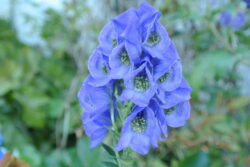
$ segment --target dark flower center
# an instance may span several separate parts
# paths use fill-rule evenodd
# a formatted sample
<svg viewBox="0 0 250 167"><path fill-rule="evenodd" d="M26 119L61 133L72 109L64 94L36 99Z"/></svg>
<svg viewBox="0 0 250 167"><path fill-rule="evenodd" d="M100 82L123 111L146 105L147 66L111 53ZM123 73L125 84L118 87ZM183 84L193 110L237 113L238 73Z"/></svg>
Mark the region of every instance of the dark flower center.
<svg viewBox="0 0 250 167"><path fill-rule="evenodd" d="M113 48L117 46L117 40L116 39L112 39L112 44Z"/></svg>
<svg viewBox="0 0 250 167"><path fill-rule="evenodd" d="M102 67L102 71L104 74L108 74L108 71L106 65L103 65Z"/></svg>
<svg viewBox="0 0 250 167"><path fill-rule="evenodd" d="M150 84L148 78L145 76L139 76L141 75L137 76L134 78L134 84L135 88L136 88L141 91L143 91L147 90L150 86Z"/></svg>
<svg viewBox="0 0 250 167"><path fill-rule="evenodd" d="M168 109L164 109L164 113L167 115L173 114L172 113L175 109L175 107L172 107Z"/></svg>
<svg viewBox="0 0 250 167"><path fill-rule="evenodd" d="M165 82L168 78L169 77L169 73L167 72L159 78L158 81L161 83Z"/></svg>
<svg viewBox="0 0 250 167"><path fill-rule="evenodd" d="M123 64L127 66L130 65L130 61L127 51L124 49L123 49L120 56L120 59L122 63Z"/></svg>
<svg viewBox="0 0 250 167"><path fill-rule="evenodd" d="M152 46L153 46L157 45L160 41L160 39L161 41L160 36L157 32L153 31L152 32L151 31L147 40L147 44L148 43Z"/></svg>
<svg viewBox="0 0 250 167"><path fill-rule="evenodd" d="M140 113L138 113L136 117L131 121L131 127L134 132L138 132L140 133L145 132L147 126L147 122L145 118L143 116L141 111Z"/></svg>

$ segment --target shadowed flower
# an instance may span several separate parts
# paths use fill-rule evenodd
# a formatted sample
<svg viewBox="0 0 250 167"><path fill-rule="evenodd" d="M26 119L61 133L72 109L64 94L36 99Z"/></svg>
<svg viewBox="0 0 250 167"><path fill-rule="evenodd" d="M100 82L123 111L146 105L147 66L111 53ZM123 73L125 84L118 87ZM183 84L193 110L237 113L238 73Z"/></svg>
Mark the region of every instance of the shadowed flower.
<svg viewBox="0 0 250 167"><path fill-rule="evenodd" d="M112 130L118 132L121 124L123 124L120 138L116 148L119 151L129 147L141 154L146 154L150 147L158 147L158 140L164 140L168 135L168 126L175 127L183 126L185 122L189 117L190 111L190 107L189 102L191 89L185 80L182 75L182 68L180 58L174 45L164 27L158 21L161 14L147 2L142 2L139 6L138 10L134 9L130 9L113 18L112 21L103 28L100 34L98 47L89 59L88 63L88 67L90 74L84 82L78 94L79 100L84 111L82 119L86 134L91 138L91 148L101 143L109 131L108 127L112 126ZM231 24L231 15L224 14L222 21L223 24ZM115 123L114 127L111 123Z"/></svg>
<svg viewBox="0 0 250 167"><path fill-rule="evenodd" d="M125 83L125 89L120 97L120 100L123 101L130 100L137 105L141 107L146 107L148 104L151 98L155 95L156 89L156 85L154 81L153 80L152 74L150 72L148 68L147 63L144 63L138 68L130 73L128 78L126 78Z"/></svg>
<svg viewBox="0 0 250 167"><path fill-rule="evenodd" d="M101 51L102 49L103 54L107 56L111 53L113 48L116 47L118 38L118 33L115 31L114 24L111 22L109 23L103 27L103 28L100 33L100 35L98 39L99 41L99 45Z"/></svg>
<svg viewBox="0 0 250 167"><path fill-rule="evenodd" d="M100 144L107 134L109 130L108 127L110 127L112 125L111 120L111 113L109 109L110 108L103 108L95 112L84 112L82 116L82 123L83 123L86 134L90 137L91 141L91 143L90 147L92 148L99 144Z"/></svg>
<svg viewBox="0 0 250 167"><path fill-rule="evenodd" d="M226 11L225 11L221 13L220 18L220 25L224 27L227 26L231 26L234 30L238 30L239 29L243 26L244 26L245 22L245 17L243 12L238 12L236 16L234 17L232 17L231 13L230 13Z"/></svg>
<svg viewBox="0 0 250 167"><path fill-rule="evenodd" d="M169 108L164 108L162 105L162 113L163 111L165 116L166 122L166 124L171 127L177 128L178 127L184 126L185 123L188 118L189 118L190 114L190 105L189 101L185 101L178 104Z"/></svg>
<svg viewBox="0 0 250 167"><path fill-rule="evenodd" d="M124 123L122 130L120 139L116 147L118 151L122 150L128 147L130 147L135 151L141 154L146 154L151 146L153 147L157 147L158 140L160 136L161 132L158 122L152 109L148 107L145 108L137 107L138 106L134 107L131 113L127 118Z"/></svg>
<svg viewBox="0 0 250 167"><path fill-rule="evenodd" d="M96 86L102 86L107 84L111 79L110 73L110 69L108 61L108 58L104 56L99 48L97 49L96 49L94 53L93 53L89 59L88 64L88 68L91 75L89 82L91 85Z"/></svg>
<svg viewBox="0 0 250 167"><path fill-rule="evenodd" d="M171 61L167 62L162 62L155 67L155 71L154 78L158 85L161 90L166 91L171 91L175 89L180 85L182 78L182 68L179 60L172 62Z"/></svg>
<svg viewBox="0 0 250 167"><path fill-rule="evenodd" d="M230 13L226 11L225 11L221 13L220 16L220 25L222 26L226 26L230 25L232 17Z"/></svg>
<svg viewBox="0 0 250 167"><path fill-rule="evenodd" d="M184 78L182 78L182 81L179 87L173 91L165 91L159 90L157 94L157 96L160 102L162 107L167 108L171 108L173 106L177 105L177 104L188 100L192 97L190 97L190 93L192 89L190 88L188 84Z"/></svg>
<svg viewBox="0 0 250 167"><path fill-rule="evenodd" d="M109 58L110 65L111 69L111 77L114 79L124 79L131 70L133 70L134 66L134 62L133 60L137 58L135 57L139 57L139 53L135 46L132 45L128 43L125 43L121 44L114 49L113 50Z"/></svg>
<svg viewBox="0 0 250 167"><path fill-rule="evenodd" d="M90 85L88 82L89 77L88 77L83 84L78 93L78 98L80 102L81 106L85 111L90 112L98 111L100 109L105 108L109 108L110 103L112 96L112 85L111 83L105 86L99 87L95 87Z"/></svg>

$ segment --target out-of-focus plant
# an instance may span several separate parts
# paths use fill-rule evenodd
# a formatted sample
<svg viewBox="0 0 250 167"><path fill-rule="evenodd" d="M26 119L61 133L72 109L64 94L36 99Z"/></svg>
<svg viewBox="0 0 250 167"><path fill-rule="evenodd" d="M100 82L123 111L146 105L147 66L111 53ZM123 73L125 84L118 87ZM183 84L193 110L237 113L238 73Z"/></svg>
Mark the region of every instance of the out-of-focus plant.
<svg viewBox="0 0 250 167"><path fill-rule="evenodd" d="M77 91L80 86L79 82L87 76L87 59L96 45L99 32L108 19L130 7L135 7L138 1L123 1L119 0L91 1L92 3L97 2L94 8L89 1L83 1L73 0L63 4L63 11L48 10L42 29L42 36L46 44L43 49L38 46L29 46L19 41L15 31L10 25L10 20L0 20L0 128L4 138L4 147L33 166L51 166L55 167L68 166L100 166L101 162L113 159L102 147L89 150L89 141L82 130L81 119L81 111L76 97ZM250 118L249 111L250 107L248 79L250 64L249 11L245 2L241 0L212 1L196 0L191 1L181 0L172 1L162 0L150 0L151 4L161 11L162 15L160 21L168 31L173 40L182 59L184 74L189 82L193 89L191 102L192 110L191 118L186 126L169 132L170 138L165 142L160 144L158 150L151 150L147 156L134 155L135 162L134 166L184 166L210 166L214 167L227 166L249 166L250 162L249 142L250 136ZM245 16L245 25L237 30L227 27L222 27L219 22L220 14L224 11L228 11L234 16L239 12L243 12ZM105 166L112 166L107 162Z"/></svg>

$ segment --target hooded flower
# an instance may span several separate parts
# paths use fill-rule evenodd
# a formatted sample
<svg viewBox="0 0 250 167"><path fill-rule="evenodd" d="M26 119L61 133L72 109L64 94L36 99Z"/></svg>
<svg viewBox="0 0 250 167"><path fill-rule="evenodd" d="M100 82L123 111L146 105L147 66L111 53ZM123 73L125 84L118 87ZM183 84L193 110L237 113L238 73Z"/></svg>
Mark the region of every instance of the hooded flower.
<svg viewBox="0 0 250 167"><path fill-rule="evenodd" d="M121 44L114 49L113 50L109 58L110 65L112 72L111 77L114 79L124 79L131 70L133 70L134 66L133 57L139 57L139 53L136 48L132 45L128 43L124 43L122 44Z"/></svg>
<svg viewBox="0 0 250 167"><path fill-rule="evenodd" d="M148 104L151 98L155 95L156 91L156 84L153 80L153 77L149 69L148 64L146 62L143 64L135 70L130 73L129 75L130 75L125 81L125 89L122 93L120 97L120 99L121 101L130 100L135 104L141 107L146 107Z"/></svg>
<svg viewBox="0 0 250 167"><path fill-rule="evenodd" d="M92 112L84 112L82 116L82 123L83 123L86 134L90 137L91 141L91 143L90 147L92 148L99 144L100 144L107 134L109 130L108 127L110 127L112 125L111 120L111 113L108 107L106 108L101 108L100 110Z"/></svg>
<svg viewBox="0 0 250 167"><path fill-rule="evenodd" d="M124 79L127 73L134 68L134 65L138 63L140 59L141 49L141 44L140 46L141 38L139 32L138 17L135 9L131 9L121 14L112 20L113 23L116 30L120 35L119 35L117 44L116 48L113 49L109 57L109 61L112 72L112 78L115 79Z"/></svg>
<svg viewBox="0 0 250 167"><path fill-rule="evenodd" d="M184 126L185 123L188 118L189 118L190 114L190 105L189 101L185 101L178 104L169 108L164 108L162 105L162 115L165 115L166 124L171 127L177 128L178 127Z"/></svg>
<svg viewBox="0 0 250 167"><path fill-rule="evenodd" d="M250 0L244 0L245 4L246 2L247 8L250 8Z"/></svg>
<svg viewBox="0 0 250 167"><path fill-rule="evenodd" d="M192 90L184 78L182 78L182 80L178 88L173 91L165 91L159 90L157 94L157 96L163 108L169 108L176 105L181 102L189 100L191 98L190 95L191 90Z"/></svg>
<svg viewBox="0 0 250 167"><path fill-rule="evenodd" d="M136 106L137 107L134 107L131 113L127 118L124 123L121 134L121 137L116 147L117 151L122 150L128 147L141 154L146 154L151 146L153 147L157 147L158 140L161 133L161 130L159 126L158 122L152 109L148 107L144 108Z"/></svg>
<svg viewBox="0 0 250 167"><path fill-rule="evenodd" d="M96 49L94 53L93 53L89 59L88 66L89 71L91 75L89 78L89 83L94 86L102 86L107 84L111 79L110 69L108 61L108 58L105 56L103 54L100 49L99 47L98 49Z"/></svg>
<svg viewBox="0 0 250 167"><path fill-rule="evenodd" d="M89 77L87 77L87 78L80 89L78 93L78 98L80 102L81 106L85 111L90 112L98 111L100 109L104 108L108 108L112 99L112 91L113 87L112 83L107 84L109 85L99 87L95 87L89 84L88 81Z"/></svg>
<svg viewBox="0 0 250 167"><path fill-rule="evenodd" d="M99 45L101 51L102 49L103 54L107 56L111 53L113 48L116 47L118 39L118 33L115 31L114 24L111 22L109 23L103 27L103 28L100 33L99 39L98 39L99 41Z"/></svg>
<svg viewBox="0 0 250 167"><path fill-rule="evenodd" d="M179 60L172 62L170 61L166 62L162 62L158 65L155 67L155 71L154 78L158 85L161 90L166 91L172 91L177 88L180 84L182 79L182 68Z"/></svg>
<svg viewBox="0 0 250 167"><path fill-rule="evenodd" d="M88 83L88 77L85 81L78 94L78 98L82 107L85 112L83 114L82 118L82 122L84 126L86 134L91 138L91 147L94 147L100 143L101 143L104 138L108 132L108 127L112 125L111 118L111 110L113 110L116 116L117 110L112 96L113 84L114 83L110 83L105 86L100 87L96 87L92 86ZM112 108L111 106L112 103Z"/></svg>

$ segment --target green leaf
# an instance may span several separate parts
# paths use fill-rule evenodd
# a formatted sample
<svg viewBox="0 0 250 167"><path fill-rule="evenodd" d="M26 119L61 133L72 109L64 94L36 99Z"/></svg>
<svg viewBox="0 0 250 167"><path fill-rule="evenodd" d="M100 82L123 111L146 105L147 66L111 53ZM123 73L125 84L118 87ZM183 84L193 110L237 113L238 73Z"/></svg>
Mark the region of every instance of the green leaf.
<svg viewBox="0 0 250 167"><path fill-rule="evenodd" d="M186 157L181 161L180 162L178 166L181 167L209 167L209 160L208 155L207 153L203 151L200 151L196 153Z"/></svg>
<svg viewBox="0 0 250 167"><path fill-rule="evenodd" d="M102 143L103 148L109 153L109 155L113 156L114 158L116 156L115 152L112 147L111 147L104 143Z"/></svg>
<svg viewBox="0 0 250 167"><path fill-rule="evenodd" d="M108 162L105 161L101 163L106 167L120 167L118 165L112 162Z"/></svg>

